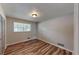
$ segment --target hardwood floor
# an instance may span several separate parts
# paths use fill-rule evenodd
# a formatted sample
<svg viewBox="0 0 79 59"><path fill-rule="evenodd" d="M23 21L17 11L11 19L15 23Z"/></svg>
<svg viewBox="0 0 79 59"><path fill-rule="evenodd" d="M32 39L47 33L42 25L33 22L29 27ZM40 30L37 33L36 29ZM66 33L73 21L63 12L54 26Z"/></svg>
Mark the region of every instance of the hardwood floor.
<svg viewBox="0 0 79 59"><path fill-rule="evenodd" d="M8 46L6 50L5 51L5 55L71 55L72 53L63 49L57 47L47 43L40 40L34 39L36 40L32 40L24 42L23 42L16 44Z"/></svg>

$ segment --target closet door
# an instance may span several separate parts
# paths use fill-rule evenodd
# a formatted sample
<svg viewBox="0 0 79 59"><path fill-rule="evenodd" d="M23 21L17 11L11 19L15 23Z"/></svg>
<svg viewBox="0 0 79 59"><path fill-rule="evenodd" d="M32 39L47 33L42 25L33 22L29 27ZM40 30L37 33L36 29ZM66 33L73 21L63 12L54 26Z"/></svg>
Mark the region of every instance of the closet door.
<svg viewBox="0 0 79 59"><path fill-rule="evenodd" d="M4 37L5 33L4 30L5 26L4 28L5 23L2 17L0 15L0 54L3 54L5 47L5 35Z"/></svg>
<svg viewBox="0 0 79 59"><path fill-rule="evenodd" d="M1 25L2 27L1 22L2 22L1 19L1 15L0 18L0 54L2 54L2 46L1 42L2 38L2 30L1 27L2 29Z"/></svg>

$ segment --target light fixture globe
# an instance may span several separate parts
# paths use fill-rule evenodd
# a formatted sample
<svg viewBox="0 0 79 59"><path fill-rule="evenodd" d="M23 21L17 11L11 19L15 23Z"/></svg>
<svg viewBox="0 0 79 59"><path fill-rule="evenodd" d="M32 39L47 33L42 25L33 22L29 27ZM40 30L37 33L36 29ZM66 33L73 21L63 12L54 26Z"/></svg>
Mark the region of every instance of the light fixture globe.
<svg viewBox="0 0 79 59"><path fill-rule="evenodd" d="M39 13L38 9L34 8L33 9L31 13L29 13L29 17L30 15L33 19L34 18L40 17L40 11Z"/></svg>
<svg viewBox="0 0 79 59"><path fill-rule="evenodd" d="M33 11L31 15L32 17L36 18L38 16L38 12L37 11Z"/></svg>
<svg viewBox="0 0 79 59"><path fill-rule="evenodd" d="M32 17L34 17L34 18L38 16L37 14L33 13L32 12Z"/></svg>

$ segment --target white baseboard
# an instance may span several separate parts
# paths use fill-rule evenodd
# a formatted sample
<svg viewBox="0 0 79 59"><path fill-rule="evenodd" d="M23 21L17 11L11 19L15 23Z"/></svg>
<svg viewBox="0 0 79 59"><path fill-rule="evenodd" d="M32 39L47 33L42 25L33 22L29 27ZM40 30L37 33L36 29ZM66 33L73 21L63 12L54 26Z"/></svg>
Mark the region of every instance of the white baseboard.
<svg viewBox="0 0 79 59"><path fill-rule="evenodd" d="M29 41L30 40L34 40L32 39L27 39L29 40L20 41L9 44L6 45L6 49L7 47L7 46L16 44L22 42Z"/></svg>
<svg viewBox="0 0 79 59"><path fill-rule="evenodd" d="M73 53L74 52L68 49L57 45L49 42L45 40L39 39L40 40L50 44L63 49L69 51Z"/></svg>

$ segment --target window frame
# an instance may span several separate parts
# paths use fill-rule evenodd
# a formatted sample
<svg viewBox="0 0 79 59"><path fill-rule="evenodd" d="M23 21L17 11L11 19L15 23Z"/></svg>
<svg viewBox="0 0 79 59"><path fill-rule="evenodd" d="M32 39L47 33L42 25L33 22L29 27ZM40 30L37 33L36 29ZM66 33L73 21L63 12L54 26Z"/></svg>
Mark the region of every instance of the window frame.
<svg viewBox="0 0 79 59"><path fill-rule="evenodd" d="M30 32L32 28L32 25L29 23L17 22L13 22L13 32ZM23 24L23 31L15 31L15 23L19 24ZM25 25L29 25L30 27L29 31L25 31L24 27ZM20 26L19 28L21 28Z"/></svg>

